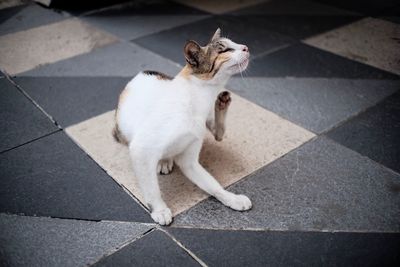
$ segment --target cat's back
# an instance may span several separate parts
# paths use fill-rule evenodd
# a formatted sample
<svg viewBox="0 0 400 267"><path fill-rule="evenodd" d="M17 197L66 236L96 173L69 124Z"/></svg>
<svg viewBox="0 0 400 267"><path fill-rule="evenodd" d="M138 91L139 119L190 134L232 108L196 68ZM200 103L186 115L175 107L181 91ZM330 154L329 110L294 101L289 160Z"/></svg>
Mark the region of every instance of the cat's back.
<svg viewBox="0 0 400 267"><path fill-rule="evenodd" d="M182 90L180 85L175 82L171 77L156 71L143 71L136 75L127 85L121 94L119 100L116 116L118 127L128 140L136 133L139 126L141 128L151 126L150 124L157 125L164 123L171 123L171 118L182 120L181 116L186 116L188 107L186 103L188 102L187 90Z"/></svg>

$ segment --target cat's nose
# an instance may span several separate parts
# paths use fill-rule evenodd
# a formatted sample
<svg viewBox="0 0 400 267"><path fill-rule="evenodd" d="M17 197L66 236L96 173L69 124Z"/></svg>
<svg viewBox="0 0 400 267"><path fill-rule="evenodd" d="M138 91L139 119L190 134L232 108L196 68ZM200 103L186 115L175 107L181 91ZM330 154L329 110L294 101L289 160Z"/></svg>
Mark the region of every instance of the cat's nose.
<svg viewBox="0 0 400 267"><path fill-rule="evenodd" d="M245 45L242 46L242 51L245 52L249 52L249 50L247 46Z"/></svg>

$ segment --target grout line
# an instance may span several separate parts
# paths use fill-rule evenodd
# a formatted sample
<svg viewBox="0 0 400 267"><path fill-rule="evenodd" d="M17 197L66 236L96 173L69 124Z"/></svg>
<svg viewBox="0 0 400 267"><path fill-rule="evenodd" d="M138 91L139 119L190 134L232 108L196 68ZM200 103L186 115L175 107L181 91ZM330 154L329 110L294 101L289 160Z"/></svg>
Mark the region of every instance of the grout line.
<svg viewBox="0 0 400 267"><path fill-rule="evenodd" d="M61 125L58 124L56 120L39 105L29 94L13 80L7 72L3 71L4 74L5 72L5 76L17 89L19 91L30 101L34 104L34 106L40 110L45 116L49 118L51 122L56 125L59 129L62 129Z"/></svg>
<svg viewBox="0 0 400 267"><path fill-rule="evenodd" d="M33 142L49 136L62 131L62 129L57 129L51 132L34 139L28 141L24 143L18 145L14 147L1 151L0 150L0 155L2 154L18 148L25 145L29 144Z"/></svg>
<svg viewBox="0 0 400 267"><path fill-rule="evenodd" d="M368 230L359 230L355 229L351 230L346 230L324 229L300 229L296 230L286 229L259 228L250 228L252 227L244 228L220 228L200 226L180 225L170 227L170 228L179 229L187 229L217 231L232 231L265 232L265 233L272 232L298 233L323 233L327 234L329 233L333 234L340 233L346 233L369 234L399 234L399 231L395 230L390 231Z"/></svg>
<svg viewBox="0 0 400 267"><path fill-rule="evenodd" d="M158 231L159 230L163 232L168 236L180 247L187 253L196 261L203 267L207 267L209 266L205 263L197 256L191 251L187 248L179 241L172 235L168 232L162 228L160 227L158 227Z"/></svg>
<svg viewBox="0 0 400 267"><path fill-rule="evenodd" d="M92 266L104 259L112 255L126 247L131 244L142 238L156 230L158 228L151 228L140 235L133 238L120 245L112 251L110 251L107 253L106 253L99 258L90 263L86 264L89 266Z"/></svg>

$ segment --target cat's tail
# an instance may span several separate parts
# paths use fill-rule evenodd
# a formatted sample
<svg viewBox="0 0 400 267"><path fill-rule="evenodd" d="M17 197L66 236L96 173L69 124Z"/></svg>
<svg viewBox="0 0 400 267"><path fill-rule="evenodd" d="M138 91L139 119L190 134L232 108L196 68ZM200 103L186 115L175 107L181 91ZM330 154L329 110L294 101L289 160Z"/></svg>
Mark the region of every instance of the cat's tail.
<svg viewBox="0 0 400 267"><path fill-rule="evenodd" d="M115 140L116 141L122 144L127 145L128 145L128 143L126 139L120 131L119 126L118 128L118 124L115 124L115 125L112 131L112 134Z"/></svg>

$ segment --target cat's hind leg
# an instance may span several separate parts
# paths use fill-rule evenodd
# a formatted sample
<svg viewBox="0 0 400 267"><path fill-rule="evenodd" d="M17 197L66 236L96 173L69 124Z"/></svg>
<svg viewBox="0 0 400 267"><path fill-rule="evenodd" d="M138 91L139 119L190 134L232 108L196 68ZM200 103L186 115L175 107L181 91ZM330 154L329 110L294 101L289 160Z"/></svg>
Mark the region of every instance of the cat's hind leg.
<svg viewBox="0 0 400 267"><path fill-rule="evenodd" d="M167 175L171 173L173 169L174 163L172 158L167 158L169 159L164 159L160 160L157 166L157 172L158 174Z"/></svg>
<svg viewBox="0 0 400 267"><path fill-rule="evenodd" d="M156 170L159 159L154 153L151 149L142 148L138 146L134 146L133 142L130 143L129 149L132 160L134 173L136 178L138 181L140 189L146 205L150 210L152 219L161 225L169 225L172 221L172 215L171 211L166 204L162 198L159 186Z"/></svg>
<svg viewBox="0 0 400 267"><path fill-rule="evenodd" d="M224 189L212 175L211 175L202 167L198 161L199 154L201 147L201 142L199 141L192 144L181 154L175 158L175 162L180 168L186 177L190 180L200 188L207 193L213 196L225 205L235 210L243 211L251 208L252 204L250 200L247 196L243 195L238 195L230 192Z"/></svg>

